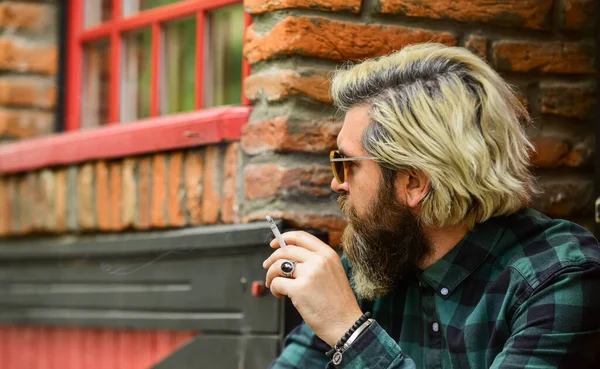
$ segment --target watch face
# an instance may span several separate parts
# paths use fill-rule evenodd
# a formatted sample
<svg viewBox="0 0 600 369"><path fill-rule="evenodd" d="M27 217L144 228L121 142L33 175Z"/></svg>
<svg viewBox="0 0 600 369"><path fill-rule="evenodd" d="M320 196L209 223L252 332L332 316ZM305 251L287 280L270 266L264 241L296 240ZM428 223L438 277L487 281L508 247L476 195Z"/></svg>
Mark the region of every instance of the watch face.
<svg viewBox="0 0 600 369"><path fill-rule="evenodd" d="M335 354L333 356L333 364L338 365L341 363L342 359L342 354L338 351L339 352L335 352Z"/></svg>

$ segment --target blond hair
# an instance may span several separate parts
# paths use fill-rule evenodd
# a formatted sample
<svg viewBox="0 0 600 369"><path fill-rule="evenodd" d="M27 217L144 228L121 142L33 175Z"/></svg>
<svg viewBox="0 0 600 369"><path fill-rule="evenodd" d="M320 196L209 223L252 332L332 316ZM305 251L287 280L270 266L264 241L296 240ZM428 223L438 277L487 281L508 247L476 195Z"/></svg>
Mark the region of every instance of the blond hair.
<svg viewBox="0 0 600 369"><path fill-rule="evenodd" d="M529 115L508 84L487 64L464 48L446 46L439 44L421 44L407 47L398 52L339 70L333 76L332 95L336 106L343 111L364 104L370 105L369 117L371 121L362 138L363 146L369 155L377 158L384 171L397 171L408 168L423 171L430 181L430 190L421 203L420 219L424 225L443 227L463 223L471 227L494 216L511 214L530 201L538 191L529 168L529 156L534 147L526 136L523 125L531 120Z"/></svg>

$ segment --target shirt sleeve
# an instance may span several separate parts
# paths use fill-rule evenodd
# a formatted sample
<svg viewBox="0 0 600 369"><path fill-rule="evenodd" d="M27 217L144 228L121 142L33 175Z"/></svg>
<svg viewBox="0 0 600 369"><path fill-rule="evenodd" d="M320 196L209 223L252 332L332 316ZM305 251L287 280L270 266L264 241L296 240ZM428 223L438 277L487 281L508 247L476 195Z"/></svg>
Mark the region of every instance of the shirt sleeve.
<svg viewBox="0 0 600 369"><path fill-rule="evenodd" d="M325 369L329 360L325 353L330 349L329 345L320 339L308 325L303 322L291 331L284 341L284 348L278 358L271 364L270 369L295 369L318 368Z"/></svg>
<svg viewBox="0 0 600 369"><path fill-rule="evenodd" d="M600 356L598 348L600 344L600 273L600 266L596 263L591 262L585 264L564 267L545 282L533 290L529 296L515 311L511 320L511 334L502 351L495 359L491 367L495 369L524 368L600 368Z"/></svg>
<svg viewBox="0 0 600 369"><path fill-rule="evenodd" d="M374 321L343 354L341 363L336 366L330 362L328 368L359 369L359 368L382 369L411 369L415 368L414 361L409 357L403 354L397 342L375 321Z"/></svg>

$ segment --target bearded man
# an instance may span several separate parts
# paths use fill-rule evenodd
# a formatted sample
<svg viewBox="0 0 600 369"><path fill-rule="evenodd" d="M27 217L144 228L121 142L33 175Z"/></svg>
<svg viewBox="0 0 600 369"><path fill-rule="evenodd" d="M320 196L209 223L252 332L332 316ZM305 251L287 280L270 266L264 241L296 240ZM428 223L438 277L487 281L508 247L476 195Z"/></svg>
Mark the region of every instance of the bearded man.
<svg viewBox="0 0 600 369"><path fill-rule="evenodd" d="M529 168L529 156L533 148L523 129L530 118L512 90L486 63L464 49L433 44L414 45L387 56L363 62L335 73L331 91L336 105L346 114L338 139L338 148L330 154L334 177L330 187L339 194L339 204L349 223L342 239L343 257L318 239L302 231L283 234L287 246L280 249L276 240L270 245L277 250L262 264L267 271L267 285L276 297L288 296L305 321L286 338L284 350L271 367L275 368L600 368L600 247L590 232L566 220L553 220L526 206L538 191Z"/></svg>

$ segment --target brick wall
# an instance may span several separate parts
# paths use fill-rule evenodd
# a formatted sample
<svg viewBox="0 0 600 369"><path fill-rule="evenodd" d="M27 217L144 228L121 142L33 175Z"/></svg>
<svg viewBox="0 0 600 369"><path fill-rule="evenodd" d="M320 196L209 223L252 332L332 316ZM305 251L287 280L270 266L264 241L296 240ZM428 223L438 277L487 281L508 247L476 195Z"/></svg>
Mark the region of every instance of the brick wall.
<svg viewBox="0 0 600 369"><path fill-rule="evenodd" d="M147 156L125 158L121 160L89 162L62 168L51 168L19 174L0 176L0 237L51 234L90 232L112 232L130 230L147 230L237 222L239 217L239 205L236 197L238 184L238 168L240 161L239 143L229 144L213 145L191 150L155 154Z"/></svg>
<svg viewBox="0 0 600 369"><path fill-rule="evenodd" d="M56 21L57 4L54 0L48 1L0 1L0 142L26 138L50 133L53 129L57 96L56 77L58 62L57 38L58 32Z"/></svg>
<svg viewBox="0 0 600 369"><path fill-rule="evenodd" d="M507 80L517 86L536 123L528 130L539 152L533 157L539 181L546 193L535 202L535 207L552 216L571 219L589 226L592 219L595 86L594 79L596 54L592 28L598 18L595 0L527 0L492 4L476 0L432 1L413 0L317 1L304 0L268 1L245 0L245 7L253 16L253 25L247 35L244 50L253 72L245 82L245 93L253 100L255 108L241 140L242 157L235 145L201 148L197 157L191 152L164 153L106 162L95 162L0 177L0 198L7 198L0 213L0 235L76 232L95 232L178 227L217 223L262 220L267 213L287 220L294 226L328 229L335 244L345 225L329 187L331 177L327 154L334 146L342 122L330 103L328 74L341 62L385 54L416 42L435 41L467 47L490 62ZM0 3L0 138L29 136L49 132L54 120L56 56L56 2L7 1ZM237 164L225 166L228 157L235 158Z"/></svg>
<svg viewBox="0 0 600 369"><path fill-rule="evenodd" d="M591 227L592 218L595 88L594 78L596 53L592 29L598 20L596 0L528 0L491 2L482 0L245 0L245 7L253 16L253 25L247 35L244 52L252 67L252 75L245 81L245 93L254 101L255 109L242 137L242 147L247 156L244 178L244 220L260 219L267 212L272 212L301 226L328 227L333 233L333 242L337 242L344 223L328 188L330 179L327 151L334 147L340 123L330 103L328 75L341 61L361 59L389 53L411 43L434 41L467 47L490 63L512 84L517 87L536 123L528 132L538 149L533 160L540 184L546 193L536 201L535 207L554 217L564 217Z"/></svg>

